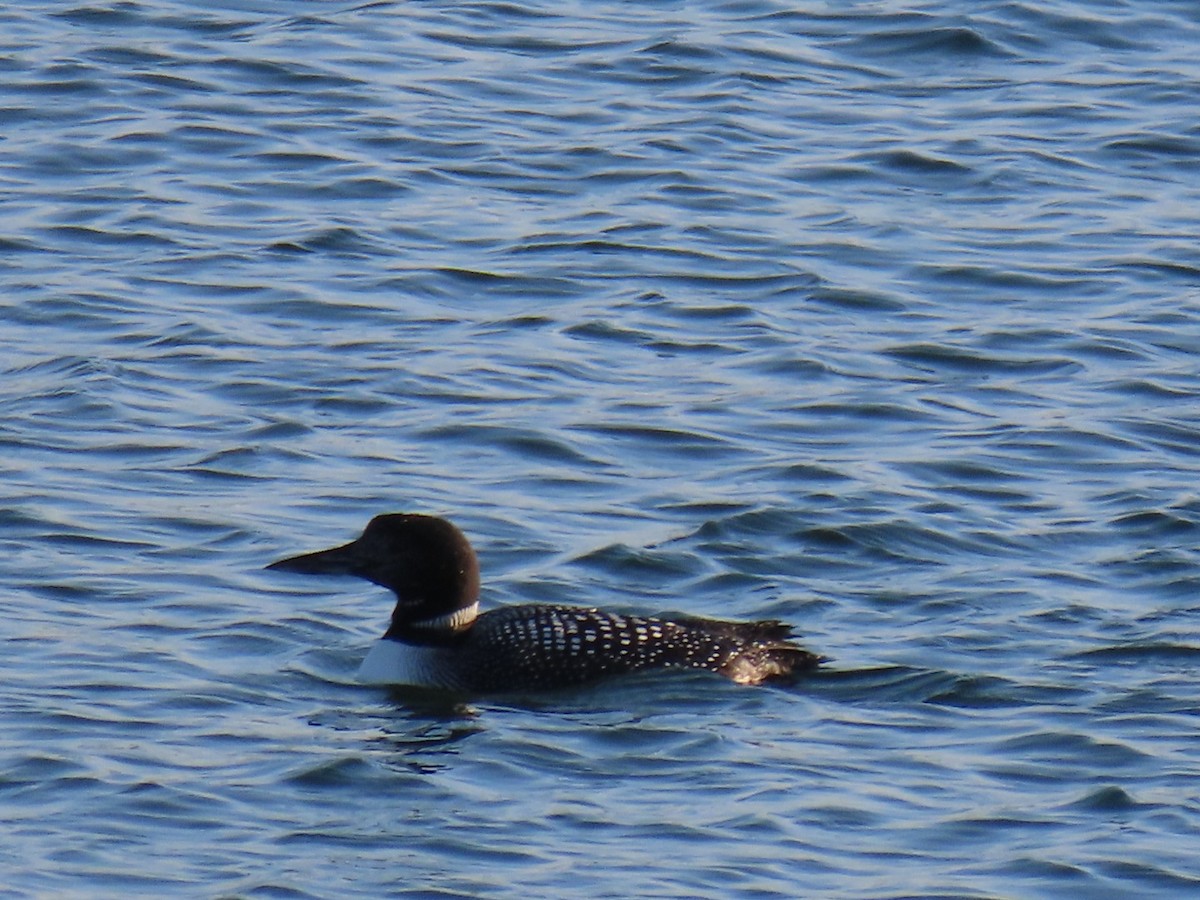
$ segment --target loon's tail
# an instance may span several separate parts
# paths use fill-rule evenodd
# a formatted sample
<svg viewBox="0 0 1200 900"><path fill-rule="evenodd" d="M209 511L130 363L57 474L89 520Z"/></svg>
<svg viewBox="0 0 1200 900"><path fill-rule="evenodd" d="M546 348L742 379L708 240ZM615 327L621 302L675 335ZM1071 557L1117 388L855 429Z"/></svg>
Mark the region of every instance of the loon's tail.
<svg viewBox="0 0 1200 900"><path fill-rule="evenodd" d="M822 658L793 643L781 643L773 645L750 646L735 656L719 671L737 683L746 684L758 684L770 680L786 679L817 669Z"/></svg>
<svg viewBox="0 0 1200 900"><path fill-rule="evenodd" d="M766 620L751 622L731 622L703 620L707 632L718 638L728 640L738 646L718 671L735 682L743 684L758 684L769 680L784 679L815 670L824 659L796 644L792 626L777 620Z"/></svg>

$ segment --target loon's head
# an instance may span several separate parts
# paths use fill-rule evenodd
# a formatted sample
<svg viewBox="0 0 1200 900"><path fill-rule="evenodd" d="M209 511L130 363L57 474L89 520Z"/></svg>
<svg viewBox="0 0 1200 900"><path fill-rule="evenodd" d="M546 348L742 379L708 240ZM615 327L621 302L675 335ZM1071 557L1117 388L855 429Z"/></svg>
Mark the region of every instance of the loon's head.
<svg viewBox="0 0 1200 900"><path fill-rule="evenodd" d="M413 632L453 632L466 627L474 620L480 588L479 567L474 551L464 534L450 522L439 517L415 514L384 514L373 518L360 537L348 544L277 561L265 568L304 574L340 574L357 576L389 589L396 595L397 600L387 637L401 637Z"/></svg>

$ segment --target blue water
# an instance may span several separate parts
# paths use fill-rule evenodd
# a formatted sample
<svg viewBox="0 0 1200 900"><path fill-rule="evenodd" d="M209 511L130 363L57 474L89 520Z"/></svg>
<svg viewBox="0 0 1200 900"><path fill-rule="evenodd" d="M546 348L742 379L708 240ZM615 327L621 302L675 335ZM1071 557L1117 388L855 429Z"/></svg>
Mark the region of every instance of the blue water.
<svg viewBox="0 0 1200 900"><path fill-rule="evenodd" d="M1200 15L1192 2L780 3L776 1L287 3L12 3L0 12L0 634L0 895L18 897L800 898L1195 896L1200 889L1200 699L1200 129ZM540 600L794 623L828 670L793 687L752 689L701 676L639 679L535 698L442 699L357 686L351 675L391 610L383 591L363 583L262 572L271 559L348 540L377 512L448 514L474 539L484 567L487 605Z"/></svg>

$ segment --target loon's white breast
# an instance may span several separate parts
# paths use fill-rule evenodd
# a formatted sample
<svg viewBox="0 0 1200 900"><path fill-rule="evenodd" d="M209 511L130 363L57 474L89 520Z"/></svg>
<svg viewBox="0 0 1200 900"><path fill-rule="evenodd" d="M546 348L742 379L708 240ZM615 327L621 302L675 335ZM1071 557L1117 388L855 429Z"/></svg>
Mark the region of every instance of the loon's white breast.
<svg viewBox="0 0 1200 900"><path fill-rule="evenodd" d="M436 647L412 645L383 637L374 644L361 664L355 676L360 683L374 685L405 685L425 687L434 687L442 684L442 680L438 678L438 657L443 651Z"/></svg>

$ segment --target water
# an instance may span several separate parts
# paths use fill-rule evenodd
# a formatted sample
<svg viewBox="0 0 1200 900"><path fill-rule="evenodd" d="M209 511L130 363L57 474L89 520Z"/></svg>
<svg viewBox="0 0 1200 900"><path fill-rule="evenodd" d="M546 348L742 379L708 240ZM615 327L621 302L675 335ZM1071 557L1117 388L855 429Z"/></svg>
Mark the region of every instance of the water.
<svg viewBox="0 0 1200 900"><path fill-rule="evenodd" d="M1200 21L1192 3L546 3L30 3L0 11L0 401L3 666L0 731L4 896L485 897L1191 897L1200 887L1196 667L1200 654L1200 376L1200 136L1194 127ZM478 544L490 604L540 600L794 622L829 670L792 688L747 689L704 677L637 680L538 698L473 698L465 704L356 686L351 674L390 611L373 586L262 572L267 561L352 538L374 513L401 510L449 514Z"/></svg>

